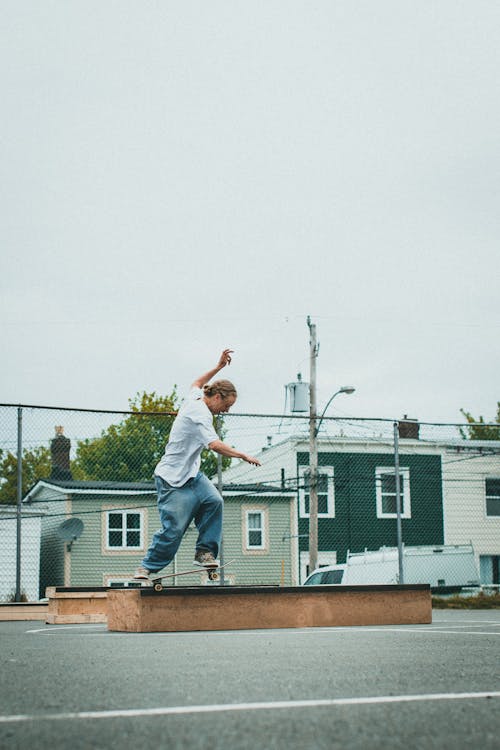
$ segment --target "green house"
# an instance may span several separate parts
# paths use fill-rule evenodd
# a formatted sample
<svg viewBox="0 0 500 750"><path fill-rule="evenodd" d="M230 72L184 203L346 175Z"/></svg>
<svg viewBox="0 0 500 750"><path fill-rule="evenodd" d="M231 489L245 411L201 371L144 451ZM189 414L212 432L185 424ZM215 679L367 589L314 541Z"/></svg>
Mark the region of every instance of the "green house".
<svg viewBox="0 0 500 750"><path fill-rule="evenodd" d="M339 437L318 439L318 566L344 563L348 552L358 552L396 545L397 537L395 460L393 447L388 440ZM405 545L436 545L445 543L445 527L446 515L443 504L442 447L418 440L401 440L399 454L402 521L402 538ZM289 438L258 453L262 466L250 470L243 462L231 466L224 474L226 481L244 484L247 479L253 482L261 477L297 492L297 549L298 569L294 578L302 584L309 572L309 443L301 436Z"/></svg>
<svg viewBox="0 0 500 750"><path fill-rule="evenodd" d="M321 455L318 486L318 549L324 551L333 550L332 562L344 563L348 552L356 552L397 545L396 484L393 454L323 451ZM444 532L441 457L437 455L402 454L400 458L400 482L402 537L406 546L444 544ZM299 546L302 558L308 556L309 501L308 483L309 479L309 453L297 452L297 470L299 490ZM323 554L322 563L327 564Z"/></svg>

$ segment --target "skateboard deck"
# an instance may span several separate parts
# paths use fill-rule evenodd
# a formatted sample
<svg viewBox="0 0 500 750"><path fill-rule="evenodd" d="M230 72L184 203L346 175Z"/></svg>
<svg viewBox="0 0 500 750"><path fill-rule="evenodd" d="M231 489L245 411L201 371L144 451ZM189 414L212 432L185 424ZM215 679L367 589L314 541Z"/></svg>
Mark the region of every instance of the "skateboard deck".
<svg viewBox="0 0 500 750"><path fill-rule="evenodd" d="M218 564L197 566L196 568L186 571L179 571L181 572L167 574L157 578L150 577L153 587L155 591L162 591L164 587L164 580L173 579L180 576L203 572L206 571L210 581L216 581L220 579L219 571L235 561L234 560L230 560L222 566Z"/></svg>

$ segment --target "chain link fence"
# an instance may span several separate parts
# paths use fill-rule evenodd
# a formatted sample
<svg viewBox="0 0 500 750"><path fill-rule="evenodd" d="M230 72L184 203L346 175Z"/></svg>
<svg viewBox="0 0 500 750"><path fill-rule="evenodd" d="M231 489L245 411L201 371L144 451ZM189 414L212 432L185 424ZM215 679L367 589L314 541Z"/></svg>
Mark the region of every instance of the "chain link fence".
<svg viewBox="0 0 500 750"><path fill-rule="evenodd" d="M173 577L171 585L300 585L306 583L430 583L435 590L445 593L474 586L493 588L499 585L500 537L500 425L488 425L487 440L469 424L440 425L420 423L413 420L325 418L311 427L309 416L226 414L220 428L224 441L259 458L261 467L219 458L208 450L202 456L202 469L218 486L224 497L223 575L217 584L208 581L204 572ZM110 412L2 404L0 408L0 601L37 600L44 597L47 586L137 586L132 577L159 525L152 471L164 450L175 412ZM191 571L198 530L191 525L167 574Z"/></svg>

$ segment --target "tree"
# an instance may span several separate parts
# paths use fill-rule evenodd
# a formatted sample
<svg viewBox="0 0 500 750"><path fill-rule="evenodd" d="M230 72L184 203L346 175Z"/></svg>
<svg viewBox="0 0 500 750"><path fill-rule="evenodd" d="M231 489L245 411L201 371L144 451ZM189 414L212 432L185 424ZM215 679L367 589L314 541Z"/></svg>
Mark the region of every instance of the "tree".
<svg viewBox="0 0 500 750"><path fill-rule="evenodd" d="M475 440L500 440L500 402L497 402L496 424L489 422L488 424L481 415L478 420L463 409L460 410L466 419L470 426L464 428L460 428L460 433L464 439Z"/></svg>
<svg viewBox="0 0 500 750"><path fill-rule="evenodd" d="M163 453L179 406L175 386L170 396L160 396L155 393L139 393L129 402L131 414L117 424L112 425L101 433L100 437L79 441L76 448L76 457L71 462L71 473L75 480L128 481L151 481L155 466ZM42 446L31 449L24 449L22 456L22 496L40 479L49 478L53 469L50 448ZM17 456L13 453L0 450L0 504L17 504ZM212 451L204 450L201 457L201 470L211 479L217 472L217 458ZM229 466L231 459L223 457L223 468Z"/></svg>
<svg viewBox="0 0 500 750"><path fill-rule="evenodd" d="M22 492L23 496L35 484L37 480L48 477L51 472L51 456L49 448L43 446L39 446L31 450L24 450L22 454ZM18 463L17 456L10 452L0 454L0 504L17 504L17 469Z"/></svg>
<svg viewBox="0 0 500 750"><path fill-rule="evenodd" d="M76 457L71 466L73 477L77 479L111 481L150 481L156 464L163 454L178 407L176 387L169 396L160 396L155 393L136 394L135 398L129 401L130 409L134 413L129 415L121 422L108 428L97 438L80 441L77 446ZM202 451L201 470L211 478L217 471L217 460L211 451ZM226 460L225 465L231 462Z"/></svg>
<svg viewBox="0 0 500 750"><path fill-rule="evenodd" d="M144 392L129 401L130 410L135 413L127 416L123 421L104 430L100 437L79 441L76 451L76 457L71 466L73 477L80 480L125 481L151 481L155 463L163 453L177 409L177 396L175 387L170 396L161 397L154 393L148 394Z"/></svg>

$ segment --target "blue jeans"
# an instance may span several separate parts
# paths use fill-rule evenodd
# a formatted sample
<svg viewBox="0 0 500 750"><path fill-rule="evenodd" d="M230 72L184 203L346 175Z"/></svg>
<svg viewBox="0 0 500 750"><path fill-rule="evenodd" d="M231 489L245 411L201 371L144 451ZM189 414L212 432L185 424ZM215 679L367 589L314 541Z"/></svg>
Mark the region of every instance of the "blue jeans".
<svg viewBox="0 0 500 750"><path fill-rule="evenodd" d="M197 476L189 480L181 487L173 487L160 477L155 475L155 482L158 494L158 506L162 528L154 534L151 545L142 562L143 566L153 572L159 571L172 561L179 547L185 532L193 519L199 533L196 545L196 550L203 548L210 551L217 558L219 550L222 532L223 500L215 487L204 474L198 472Z"/></svg>

